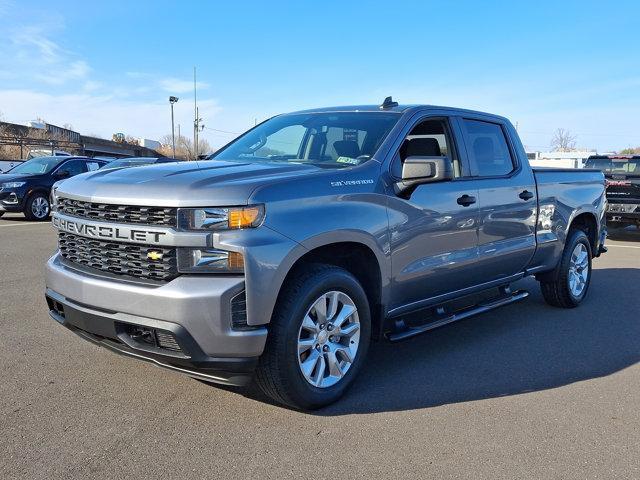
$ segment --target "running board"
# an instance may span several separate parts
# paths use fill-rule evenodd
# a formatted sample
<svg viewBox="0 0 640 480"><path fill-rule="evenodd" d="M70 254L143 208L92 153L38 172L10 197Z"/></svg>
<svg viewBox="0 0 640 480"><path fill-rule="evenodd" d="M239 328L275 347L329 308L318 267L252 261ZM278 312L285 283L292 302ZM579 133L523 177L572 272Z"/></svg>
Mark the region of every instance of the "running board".
<svg viewBox="0 0 640 480"><path fill-rule="evenodd" d="M438 318L423 325L410 327L405 325L401 319L397 324L399 324L399 331L394 332L387 335L388 340L392 342L397 342L451 323L471 317L515 302L523 299L529 296L529 292L523 290L519 290L505 297L487 301L452 314L445 316L444 307L438 307L436 312L443 317L438 319Z"/></svg>

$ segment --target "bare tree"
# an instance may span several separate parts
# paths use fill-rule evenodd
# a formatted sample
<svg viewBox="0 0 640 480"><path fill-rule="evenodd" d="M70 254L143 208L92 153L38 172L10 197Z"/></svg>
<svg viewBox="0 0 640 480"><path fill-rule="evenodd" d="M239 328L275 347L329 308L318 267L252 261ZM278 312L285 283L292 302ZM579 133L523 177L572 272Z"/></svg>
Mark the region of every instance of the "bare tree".
<svg viewBox="0 0 640 480"><path fill-rule="evenodd" d="M623 149L618 152L619 154L634 155L640 154L640 147L629 147L624 149Z"/></svg>
<svg viewBox="0 0 640 480"><path fill-rule="evenodd" d="M554 151L562 152L566 152L574 150L576 145L577 136L573 135L570 131L563 128L558 128L555 132L552 138L551 142L551 146Z"/></svg>
<svg viewBox="0 0 640 480"><path fill-rule="evenodd" d="M194 151L192 139L181 135L182 136L176 136L176 158L187 160L191 160L195 159L196 155ZM157 151L163 155L170 157L174 156L173 155L172 136L169 134L164 136L160 139L161 147ZM199 139L198 145L199 143L198 153L207 153L211 151L210 144L204 139Z"/></svg>

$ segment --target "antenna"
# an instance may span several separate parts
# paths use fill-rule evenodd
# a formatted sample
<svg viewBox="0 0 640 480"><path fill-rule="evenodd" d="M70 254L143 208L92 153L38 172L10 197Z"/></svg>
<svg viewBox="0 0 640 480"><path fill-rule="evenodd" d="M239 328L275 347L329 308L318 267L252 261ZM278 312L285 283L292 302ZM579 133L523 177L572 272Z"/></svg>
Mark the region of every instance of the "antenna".
<svg viewBox="0 0 640 480"><path fill-rule="evenodd" d="M392 96L389 96L384 99L384 102L380 105L380 109L386 109L396 107L398 106L398 102L393 101Z"/></svg>

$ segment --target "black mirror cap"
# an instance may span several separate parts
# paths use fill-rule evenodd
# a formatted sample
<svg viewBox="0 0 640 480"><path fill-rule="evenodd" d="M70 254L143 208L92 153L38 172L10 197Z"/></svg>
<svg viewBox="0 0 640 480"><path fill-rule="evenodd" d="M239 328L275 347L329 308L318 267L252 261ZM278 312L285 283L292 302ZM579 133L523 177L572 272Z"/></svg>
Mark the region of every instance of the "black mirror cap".
<svg viewBox="0 0 640 480"><path fill-rule="evenodd" d="M67 170L60 170L55 173L55 177L61 179L69 178L70 176L70 172Z"/></svg>
<svg viewBox="0 0 640 480"><path fill-rule="evenodd" d="M423 184L450 180L454 178L453 164L449 158L445 156L412 156L406 158L402 167L402 180L396 183L395 188L397 195L402 193L409 194L417 186Z"/></svg>

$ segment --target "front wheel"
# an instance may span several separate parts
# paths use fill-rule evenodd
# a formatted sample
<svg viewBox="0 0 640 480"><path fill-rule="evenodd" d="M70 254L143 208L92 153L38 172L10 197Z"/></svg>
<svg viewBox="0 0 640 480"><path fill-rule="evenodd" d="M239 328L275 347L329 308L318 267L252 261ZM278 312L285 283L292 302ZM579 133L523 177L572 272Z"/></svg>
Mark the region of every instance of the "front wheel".
<svg viewBox="0 0 640 480"><path fill-rule="evenodd" d="M37 221L44 221L49 217L50 211L50 206L49 201L46 195L42 193L35 193L27 200L24 215L28 220Z"/></svg>
<svg viewBox="0 0 640 480"><path fill-rule="evenodd" d="M313 265L304 272L288 281L279 297L270 327L269 337L256 373L256 382L263 392L277 402L301 409L316 409L334 402L341 397L354 380L364 362L370 342L371 323L369 306L366 294L357 279L347 271L339 267L320 265Z"/></svg>
<svg viewBox="0 0 640 480"><path fill-rule="evenodd" d="M542 293L546 302L553 306L565 308L574 308L582 302L586 295L590 284L592 267L592 254L590 242L584 231L580 230L571 230L568 235L563 253L559 264L555 271L547 278L540 281Z"/></svg>

